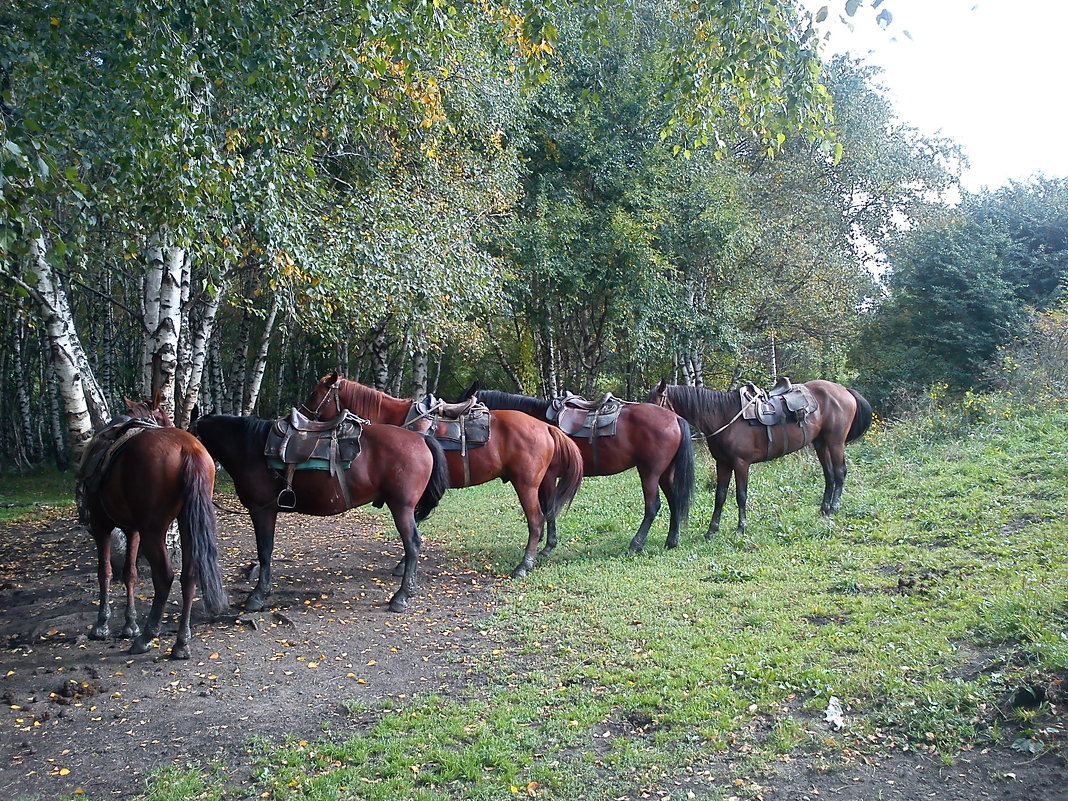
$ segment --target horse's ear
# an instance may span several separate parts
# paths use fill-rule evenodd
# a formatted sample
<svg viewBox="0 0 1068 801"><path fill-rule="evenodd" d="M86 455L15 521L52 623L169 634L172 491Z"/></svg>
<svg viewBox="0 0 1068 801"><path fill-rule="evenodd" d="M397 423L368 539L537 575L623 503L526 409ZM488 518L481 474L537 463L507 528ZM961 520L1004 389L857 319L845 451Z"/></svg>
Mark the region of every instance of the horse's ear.
<svg viewBox="0 0 1068 801"><path fill-rule="evenodd" d="M657 386L655 390L656 394L661 395L665 392L667 387L667 383L666 378L662 378Z"/></svg>
<svg viewBox="0 0 1068 801"><path fill-rule="evenodd" d="M324 383L331 385L337 382L341 377L341 373L340 368L335 368L324 378Z"/></svg>
<svg viewBox="0 0 1068 801"><path fill-rule="evenodd" d="M131 410L135 403L135 402L131 400L127 397L123 395L123 401L127 409L127 410Z"/></svg>
<svg viewBox="0 0 1068 801"><path fill-rule="evenodd" d="M195 403L192 408L190 414L190 425L194 422L199 419L200 415L199 408L199 404Z"/></svg>

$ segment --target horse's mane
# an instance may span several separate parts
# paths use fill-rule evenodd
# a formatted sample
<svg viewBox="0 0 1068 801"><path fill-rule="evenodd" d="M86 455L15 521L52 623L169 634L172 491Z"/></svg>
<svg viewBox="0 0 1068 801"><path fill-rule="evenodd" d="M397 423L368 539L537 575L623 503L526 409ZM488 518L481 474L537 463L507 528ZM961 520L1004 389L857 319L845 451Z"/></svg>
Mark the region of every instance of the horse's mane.
<svg viewBox="0 0 1068 801"><path fill-rule="evenodd" d="M201 418L202 420L217 419L226 424L226 430L237 430L243 446L247 450L262 452L270 429L275 420L265 419L255 416L243 416L215 414ZM194 422L193 433L197 433Z"/></svg>
<svg viewBox="0 0 1068 801"><path fill-rule="evenodd" d="M497 390L479 390L477 394L478 400L491 409L511 409L538 416L544 416L549 406L549 401L542 400L529 396L505 392Z"/></svg>
<svg viewBox="0 0 1068 801"><path fill-rule="evenodd" d="M381 414L381 406L383 399L393 399L382 392L349 379L339 378L336 383L338 393L343 405L355 414L374 420L379 419Z"/></svg>
<svg viewBox="0 0 1068 801"><path fill-rule="evenodd" d="M706 432L721 425L740 410L741 402L737 392L728 392L684 385L670 385L665 388L675 412Z"/></svg>

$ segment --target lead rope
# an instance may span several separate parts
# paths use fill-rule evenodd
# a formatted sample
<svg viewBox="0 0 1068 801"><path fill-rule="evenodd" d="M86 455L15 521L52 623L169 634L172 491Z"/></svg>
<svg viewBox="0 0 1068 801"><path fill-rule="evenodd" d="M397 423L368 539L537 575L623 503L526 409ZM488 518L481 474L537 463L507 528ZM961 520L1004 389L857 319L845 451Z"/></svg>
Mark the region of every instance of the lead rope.
<svg viewBox="0 0 1068 801"><path fill-rule="evenodd" d="M755 403L757 399L754 397L740 409L738 413L733 416L728 422L712 433L706 435L706 438L710 438L715 436L722 432L739 418L747 408Z"/></svg>

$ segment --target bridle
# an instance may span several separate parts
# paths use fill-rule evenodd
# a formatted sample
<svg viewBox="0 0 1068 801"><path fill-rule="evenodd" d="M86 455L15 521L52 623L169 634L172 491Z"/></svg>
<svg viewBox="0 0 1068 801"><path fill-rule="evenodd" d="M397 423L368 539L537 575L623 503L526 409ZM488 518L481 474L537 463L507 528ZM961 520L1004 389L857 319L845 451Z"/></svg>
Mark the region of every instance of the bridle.
<svg viewBox="0 0 1068 801"><path fill-rule="evenodd" d="M307 414L311 418L317 420L322 420L320 416L324 406L330 401L333 400L335 407L335 417L341 414L343 407L340 399L337 380L331 384L330 388L317 405L314 410L302 403L298 408Z"/></svg>

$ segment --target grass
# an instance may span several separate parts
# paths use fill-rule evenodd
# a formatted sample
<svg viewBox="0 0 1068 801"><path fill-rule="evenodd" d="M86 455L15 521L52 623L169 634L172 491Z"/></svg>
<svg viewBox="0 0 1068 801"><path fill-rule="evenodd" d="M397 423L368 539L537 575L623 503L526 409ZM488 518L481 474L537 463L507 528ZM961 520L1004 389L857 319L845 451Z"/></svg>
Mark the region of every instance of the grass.
<svg viewBox="0 0 1068 801"><path fill-rule="evenodd" d="M1068 569L1064 548L1068 455L1068 410L1004 409L992 399L986 406L891 427L880 425L848 450L851 467L841 512L834 520L817 516L823 476L810 453L756 467L750 486L749 531L741 541L730 534L704 541L712 498L702 485L688 532L678 549L665 551L666 508L641 556L622 555L641 516L640 494L635 474L589 479L560 526L561 544L554 557L523 581L500 581L498 612L483 624L488 656L469 692L373 708L369 728L350 738L261 744L253 787L221 787L209 773L167 771L154 783L153 798L181 797L172 787L198 787L198 797L297 799L498 799L531 793L547 799L604 799L667 788L686 770L712 768L743 798L762 769L786 753L828 766L868 749L923 749L950 761L958 749L1022 731L1021 748L1042 749L1041 705L1005 702L1068 672ZM510 487L497 483L450 493L423 528L428 542L485 571L504 577L519 560L526 530ZM849 726L835 733L821 719L832 694L842 700ZM723 530L730 531L735 509L729 503ZM700 473L706 483L710 466L704 457Z"/></svg>
<svg viewBox="0 0 1068 801"><path fill-rule="evenodd" d="M73 474L52 469L26 474L6 473L0 476L0 524L9 523L28 522L45 519L54 515L57 508L66 512L74 506L73 493L74 481Z"/></svg>

